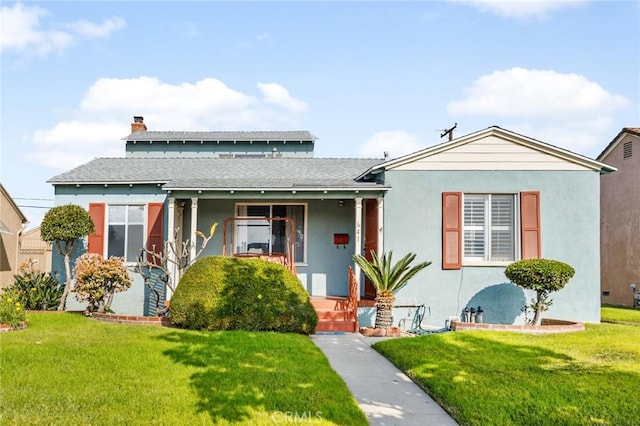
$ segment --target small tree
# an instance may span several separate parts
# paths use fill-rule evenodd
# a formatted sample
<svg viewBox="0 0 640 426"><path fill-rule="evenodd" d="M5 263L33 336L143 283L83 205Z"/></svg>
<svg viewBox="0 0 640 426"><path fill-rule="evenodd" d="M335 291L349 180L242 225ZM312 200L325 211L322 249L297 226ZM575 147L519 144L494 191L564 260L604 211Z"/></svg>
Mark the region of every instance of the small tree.
<svg viewBox="0 0 640 426"><path fill-rule="evenodd" d="M88 212L80 206L69 204L68 205L58 206L51 209L46 213L41 225L41 236L44 241L51 242L55 242L58 252L64 256L65 271L66 277L64 290L57 310L65 310L66 300L71 289L71 279L70 256L74 248L77 239L84 237L95 232L94 223Z"/></svg>
<svg viewBox="0 0 640 426"><path fill-rule="evenodd" d="M123 258L113 256L107 259L98 254L92 253L85 253L77 259L75 269L75 285L76 299L79 301L89 301L88 311L92 312L96 311L101 313L110 308L115 293L127 290L131 285L131 280L124 264Z"/></svg>
<svg viewBox="0 0 640 426"><path fill-rule="evenodd" d="M416 275L419 271L429 266L431 262L423 262L411 267L410 265L417 256L413 253L409 253L399 260L395 265L391 266L392 262L392 250L380 257L372 249L371 253L372 257L371 261L367 260L364 256L356 254L353 257L354 262L359 266L372 283L376 290L376 311L375 328L386 328L392 326L392 309L395 302L395 293L405 286L412 277Z"/></svg>
<svg viewBox="0 0 640 426"><path fill-rule="evenodd" d="M569 280L573 277L575 272L574 268L567 264L556 260L546 259L524 259L510 264L505 270L506 277L513 283L525 289L534 290L536 293L536 299L532 299L529 305L525 306L525 310L530 309L535 311L533 320L531 322L532 325L539 325L541 318L541 313L548 310L552 303L552 299L549 298L549 293L560 290L565 287Z"/></svg>
<svg viewBox="0 0 640 426"><path fill-rule="evenodd" d="M143 248L141 255L133 267L133 271L140 274L143 278L145 284L154 297L156 312L159 315L164 315L168 311L168 307L160 308L162 292L153 284L154 278L159 280L163 283L163 287L170 290L174 293L179 282L186 268L195 262L200 256L215 233L218 223L214 223L210 228L209 236L205 236L203 232L199 231L195 232L197 240L198 237L202 240L193 258L189 258L192 246L197 244L196 240L192 243L190 240L182 241L177 241L177 237L179 228L175 229L173 240L164 242L164 247L153 247L150 249ZM172 272L175 270L175 277Z"/></svg>

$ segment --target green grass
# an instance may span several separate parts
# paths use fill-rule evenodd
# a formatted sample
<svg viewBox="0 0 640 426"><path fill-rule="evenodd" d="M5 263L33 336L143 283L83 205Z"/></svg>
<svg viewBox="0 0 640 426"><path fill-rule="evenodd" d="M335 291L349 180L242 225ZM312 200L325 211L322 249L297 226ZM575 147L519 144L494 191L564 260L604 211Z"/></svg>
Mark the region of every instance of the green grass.
<svg viewBox="0 0 640 426"><path fill-rule="evenodd" d="M603 311L603 319L625 321L625 325L606 323L595 325L588 324L584 332L549 335L526 335L514 333L477 331L449 333L412 338L389 340L377 343L374 347L405 372L447 409L461 425L640 425L640 312L606 307Z"/></svg>
<svg viewBox="0 0 640 426"><path fill-rule="evenodd" d="M640 309L636 308L615 307L611 306L604 306L601 310L601 320L602 322L623 324L630 325L640 326Z"/></svg>
<svg viewBox="0 0 640 426"><path fill-rule="evenodd" d="M0 336L1 424L96 425L151 425L264 424L287 423L287 419L312 420L314 424L366 425L366 419L340 377L332 370L324 356L307 336L293 334L246 332L202 332L159 327L105 323L69 313L35 313L28 315L29 326L26 330L4 333Z"/></svg>

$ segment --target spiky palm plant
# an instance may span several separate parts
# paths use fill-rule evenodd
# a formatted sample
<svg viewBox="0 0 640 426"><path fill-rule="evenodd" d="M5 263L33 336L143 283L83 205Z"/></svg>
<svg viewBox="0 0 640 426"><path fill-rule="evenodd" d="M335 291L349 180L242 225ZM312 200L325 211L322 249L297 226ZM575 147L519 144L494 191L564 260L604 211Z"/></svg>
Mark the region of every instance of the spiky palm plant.
<svg viewBox="0 0 640 426"><path fill-rule="evenodd" d="M413 266L409 266L417 256L413 253L408 253L403 257L394 265L392 265L392 251L385 253L380 257L372 249L371 254L371 261L367 260L364 256L357 254L353 256L354 262L361 268L363 272L369 279L376 290L376 304L377 310L374 328L384 328L392 326L392 310L395 300L395 294L408 283L408 281L420 271L430 265L432 262L423 262Z"/></svg>

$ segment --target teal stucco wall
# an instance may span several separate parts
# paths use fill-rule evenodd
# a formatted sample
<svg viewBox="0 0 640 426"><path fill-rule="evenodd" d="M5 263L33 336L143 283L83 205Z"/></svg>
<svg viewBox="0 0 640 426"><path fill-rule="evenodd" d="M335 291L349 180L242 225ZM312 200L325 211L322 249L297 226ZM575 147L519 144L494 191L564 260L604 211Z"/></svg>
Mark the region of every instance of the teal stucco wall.
<svg viewBox="0 0 640 426"><path fill-rule="evenodd" d="M534 295L510 283L504 275L504 266L464 266L459 270L442 270L442 193L449 191L485 193L516 193L524 191L540 191L541 239L543 257L563 261L574 267L577 273L564 289L551 295L553 304L543 317L592 322L600 322L599 209L599 172L581 171L388 171L385 177L393 189L385 196L384 237L384 249L393 251L398 258L408 252L416 252L418 261L433 261L431 265L420 273L396 296L401 300L425 303L430 309L430 314L423 324L442 327L451 316L460 316L466 306L481 307L484 311L484 322L515 324L524 324L524 317L520 309ZM396 321L406 312L398 311L395 316Z"/></svg>
<svg viewBox="0 0 640 426"><path fill-rule="evenodd" d="M154 185L142 185L131 188L124 186L93 187L87 186L73 187L69 186L56 188L55 205L73 204L78 205L88 210L89 204L101 202L109 204L142 204L164 202L167 195ZM142 315L149 313L149 291L146 287L142 278L139 274L129 272L132 279L132 286L126 291L115 295L112 306L112 310L119 314ZM62 284L66 281L63 257L54 249L52 261L52 270ZM86 309L87 303L77 301L73 292L67 299L66 309L70 311L79 311ZM71 256L71 265L72 271L77 257L86 252L86 239L79 239ZM165 212L165 230L166 228L166 210Z"/></svg>

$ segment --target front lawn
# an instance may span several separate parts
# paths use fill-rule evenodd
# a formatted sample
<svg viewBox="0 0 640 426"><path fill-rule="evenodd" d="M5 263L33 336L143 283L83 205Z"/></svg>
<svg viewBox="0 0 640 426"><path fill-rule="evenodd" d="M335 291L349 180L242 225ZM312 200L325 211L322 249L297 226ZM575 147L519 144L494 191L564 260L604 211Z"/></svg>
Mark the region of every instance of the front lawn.
<svg viewBox="0 0 640 426"><path fill-rule="evenodd" d="M80 424L105 425L250 424L254 425L301 422L330 425L334 424L365 425L367 420L341 378L332 370L324 356L308 337L294 334L247 332L202 332L159 327L104 323L71 313L34 313L28 315L28 329L0 334L1 424Z"/></svg>
<svg viewBox="0 0 640 426"><path fill-rule="evenodd" d="M383 341L373 345L376 349L402 369L447 409L461 425L640 425L640 310L620 310L616 308L604 308L603 320L622 321L626 324L605 323L598 325L587 324L586 331L552 335L526 335L514 333L479 331L457 332Z"/></svg>

